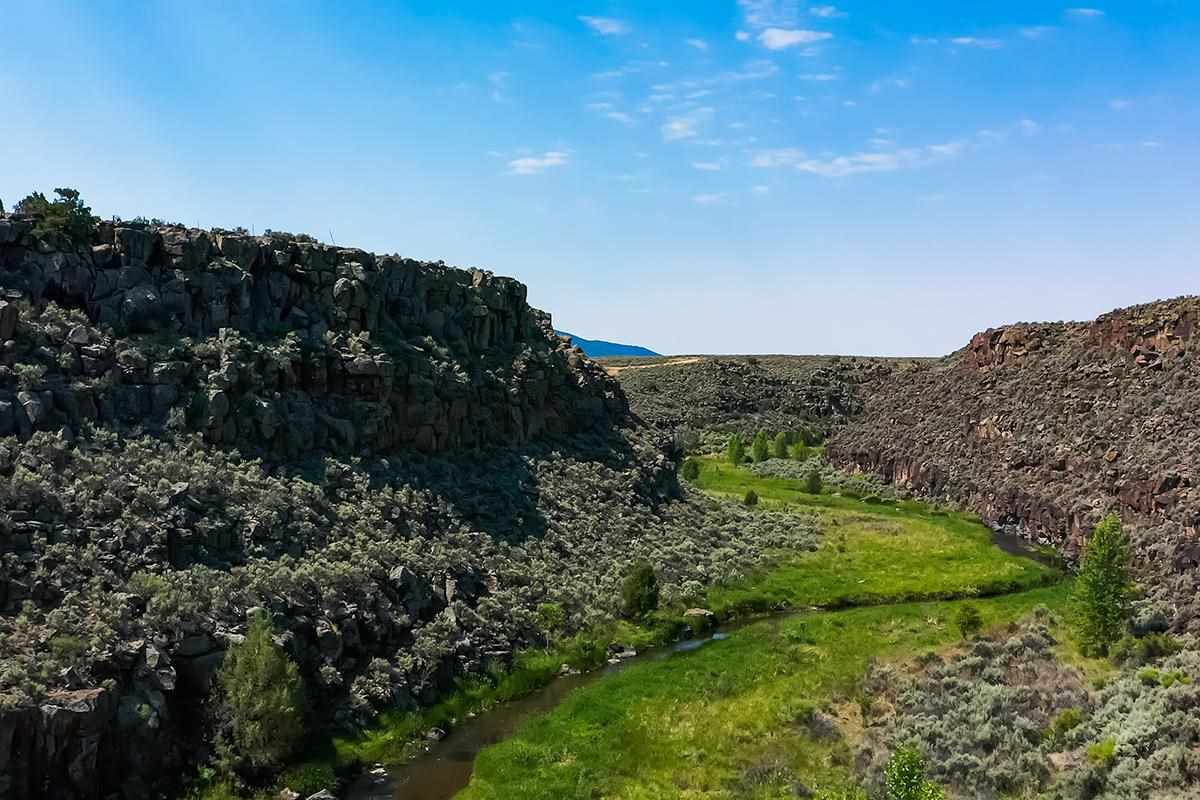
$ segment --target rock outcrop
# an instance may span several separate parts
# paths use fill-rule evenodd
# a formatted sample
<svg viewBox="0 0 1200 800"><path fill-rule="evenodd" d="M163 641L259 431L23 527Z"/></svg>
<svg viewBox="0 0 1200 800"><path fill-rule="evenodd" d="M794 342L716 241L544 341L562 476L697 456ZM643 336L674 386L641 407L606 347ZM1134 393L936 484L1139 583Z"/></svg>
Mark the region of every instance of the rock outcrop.
<svg viewBox="0 0 1200 800"><path fill-rule="evenodd" d="M284 460L317 450L345 453L386 452L404 447L435 453L463 447L522 444L544 434L572 433L622 420L626 410L621 390L584 355L554 334L548 316L528 306L523 284L484 272L324 245L308 238L119 223L100 223L89 247L55 234L35 235L33 220L0 217L0 341L7 342L0 374L0 436L99 424L131 427L165 425L173 411L212 442ZM39 312L48 303L86 315L41 322L20 319Z"/></svg>
<svg viewBox="0 0 1200 800"><path fill-rule="evenodd" d="M911 366L871 385L863 412L835 435L827 452L840 465L877 473L917 493L961 502L994 525L1011 526L1074 557L1101 515L1116 510L1132 529L1149 590L1178 607L1178 626L1200 631L1200 573L1200 474L1200 348L1195 339L1200 298L1189 297L1113 311L1090 323L1018 324L976 334L967 347L937 363Z"/></svg>

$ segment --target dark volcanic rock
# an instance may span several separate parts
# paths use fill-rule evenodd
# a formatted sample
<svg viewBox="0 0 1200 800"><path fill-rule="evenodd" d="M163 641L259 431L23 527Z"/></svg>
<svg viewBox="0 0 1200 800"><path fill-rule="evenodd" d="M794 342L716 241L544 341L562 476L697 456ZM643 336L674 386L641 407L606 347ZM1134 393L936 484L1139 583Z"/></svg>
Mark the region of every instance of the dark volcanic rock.
<svg viewBox="0 0 1200 800"><path fill-rule="evenodd" d="M1200 460L1200 354L1193 339L1200 308L1200 298L1189 297L1114 311L1090 323L1020 324L979 333L966 348L937 363L900 370L871 386L863 412L833 437L827 453L838 464L878 473L916 492L963 502L991 524L1016 527L1030 537L1057 546L1069 556L1076 554L1102 514L1116 510L1133 530L1141 567L1151 592L1179 606L1178 626L1200 631L1200 578L1195 569L1200 511L1200 489L1196 467Z"/></svg>

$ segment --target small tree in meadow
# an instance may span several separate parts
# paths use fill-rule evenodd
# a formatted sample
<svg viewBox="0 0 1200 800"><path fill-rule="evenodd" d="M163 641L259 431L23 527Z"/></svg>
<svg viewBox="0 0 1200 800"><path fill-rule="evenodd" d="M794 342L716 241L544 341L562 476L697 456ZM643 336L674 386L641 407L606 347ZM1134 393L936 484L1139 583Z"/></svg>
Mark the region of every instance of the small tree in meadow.
<svg viewBox="0 0 1200 800"><path fill-rule="evenodd" d="M963 638L969 638L974 636L982 629L983 623L982 617L978 609L974 605L968 604L964 604L959 607L955 617L955 624Z"/></svg>
<svg viewBox="0 0 1200 800"><path fill-rule="evenodd" d="M741 464L745 459L745 446L739 433L733 433L729 438L726 449L726 456L728 461L735 465Z"/></svg>
<svg viewBox="0 0 1200 800"><path fill-rule="evenodd" d="M806 461L811 455L811 449L802 441L798 441L791 446L789 453L792 459L799 461Z"/></svg>
<svg viewBox="0 0 1200 800"><path fill-rule="evenodd" d="M804 480L804 492L811 494L820 494L822 490L822 481L820 471L813 469L808 472Z"/></svg>
<svg viewBox="0 0 1200 800"><path fill-rule="evenodd" d="M743 500L744 505L749 506L755 506L759 503L759 498L757 494L754 490L748 490L745 494Z"/></svg>
<svg viewBox="0 0 1200 800"><path fill-rule="evenodd" d="M781 459L786 459L788 456L788 438L787 434L783 432L778 432L774 439L772 446L772 454L774 458Z"/></svg>
<svg viewBox="0 0 1200 800"><path fill-rule="evenodd" d="M1112 645L1122 638L1129 616L1133 589L1129 574L1131 552L1129 539L1123 531L1120 519L1116 514L1110 514L1096 526L1086 546L1074 589L1074 624L1083 649L1092 655L1106 655Z"/></svg>
<svg viewBox="0 0 1200 800"><path fill-rule="evenodd" d="M759 431L754 438L752 445L752 456L754 463L762 462L768 459L770 449L767 434L763 431Z"/></svg>
<svg viewBox="0 0 1200 800"><path fill-rule="evenodd" d="M689 481L694 481L698 479L700 472L699 464L693 459L689 458L684 463L681 470L681 474L683 478Z"/></svg>

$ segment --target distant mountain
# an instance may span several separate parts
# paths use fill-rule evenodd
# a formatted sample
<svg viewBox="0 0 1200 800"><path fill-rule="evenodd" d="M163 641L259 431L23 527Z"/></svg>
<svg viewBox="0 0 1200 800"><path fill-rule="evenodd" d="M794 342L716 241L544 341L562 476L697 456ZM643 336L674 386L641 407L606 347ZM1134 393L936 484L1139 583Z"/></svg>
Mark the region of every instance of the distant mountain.
<svg viewBox="0 0 1200 800"><path fill-rule="evenodd" d="M659 354L644 347L623 344L600 340L591 340L580 337L565 331L556 331L559 335L570 337L573 344L579 347L591 358L620 356L624 357L645 356L658 356Z"/></svg>

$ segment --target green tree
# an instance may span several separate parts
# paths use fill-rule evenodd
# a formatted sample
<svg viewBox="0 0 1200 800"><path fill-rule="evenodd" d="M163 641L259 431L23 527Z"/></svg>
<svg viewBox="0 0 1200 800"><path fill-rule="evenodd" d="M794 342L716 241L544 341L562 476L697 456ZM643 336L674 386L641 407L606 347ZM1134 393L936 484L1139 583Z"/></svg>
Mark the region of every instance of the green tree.
<svg viewBox="0 0 1200 800"><path fill-rule="evenodd" d="M1129 574L1131 553L1129 540L1116 514L1110 514L1096 526L1086 546L1074 589L1074 624L1084 652L1095 655L1107 655L1111 646L1121 639L1129 616L1133 590Z"/></svg>
<svg viewBox="0 0 1200 800"><path fill-rule="evenodd" d="M77 190L69 188L57 188L53 191L59 198L51 202L41 192L34 192L19 202L13 211L17 213L37 216L39 218L34 228L35 234L44 235L53 231L65 234L77 243L84 244L90 242L91 234L96 222L89 207L84 204Z"/></svg>
<svg viewBox="0 0 1200 800"><path fill-rule="evenodd" d="M774 438L772 448L772 454L774 458L785 459L788 457L788 438L787 434L783 432L779 432Z"/></svg>
<svg viewBox="0 0 1200 800"><path fill-rule="evenodd" d="M539 625L544 633L548 645L552 643L556 635L564 629L566 619L565 612L561 604L552 602L546 602L538 605L536 609L536 614Z"/></svg>
<svg viewBox="0 0 1200 800"><path fill-rule="evenodd" d="M689 458L684 463L681 470L682 477L689 481L694 481L698 479L700 472L699 464L693 459Z"/></svg>
<svg viewBox="0 0 1200 800"><path fill-rule="evenodd" d="M756 492L751 489L746 492L743 499L744 506L755 506L759 503L759 498Z"/></svg>
<svg viewBox="0 0 1200 800"><path fill-rule="evenodd" d="M769 441L766 432L760 431L756 434L752 444L752 455L753 461L757 463L765 461L769 456Z"/></svg>
<svg viewBox="0 0 1200 800"><path fill-rule="evenodd" d="M217 677L222 718L226 725L224 739L225 761L235 766L247 765L257 772L281 767L301 742L304 732L304 687L297 666L273 640L271 623L265 612L252 617L245 640L230 647Z"/></svg>
<svg viewBox="0 0 1200 800"><path fill-rule="evenodd" d="M983 623L982 617L979 611L974 605L968 604L964 604L959 607L955 617L955 624L963 638L969 638L975 635L982 629Z"/></svg>
<svg viewBox="0 0 1200 800"><path fill-rule="evenodd" d="M912 747L901 747L892 755L885 768L886 800L942 800L945 796L942 788L926 778L926 765L923 757L919 751Z"/></svg>
<svg viewBox="0 0 1200 800"><path fill-rule="evenodd" d="M811 455L811 450L803 441L799 441L792 445L789 452L792 459L799 461L806 461Z"/></svg>
<svg viewBox="0 0 1200 800"><path fill-rule="evenodd" d="M730 436L727 445L726 452L727 458L732 464L737 465L742 463L745 459L745 446L739 433L735 433Z"/></svg>
<svg viewBox="0 0 1200 800"><path fill-rule="evenodd" d="M635 619L643 617L656 609L659 601L659 587L653 567L648 563L643 561L634 565L622 584L622 611L627 618Z"/></svg>
<svg viewBox="0 0 1200 800"><path fill-rule="evenodd" d="M820 472L814 468L808 472L804 480L804 492L811 494L820 494L822 490L822 480Z"/></svg>

